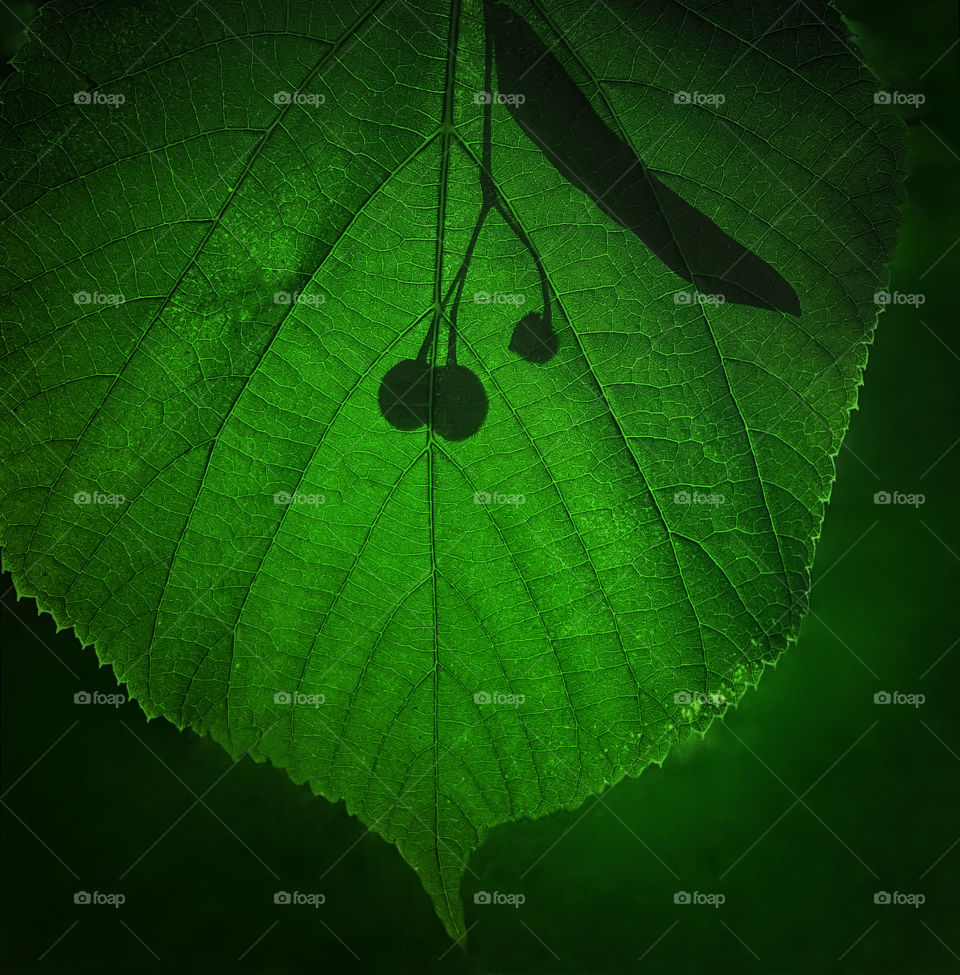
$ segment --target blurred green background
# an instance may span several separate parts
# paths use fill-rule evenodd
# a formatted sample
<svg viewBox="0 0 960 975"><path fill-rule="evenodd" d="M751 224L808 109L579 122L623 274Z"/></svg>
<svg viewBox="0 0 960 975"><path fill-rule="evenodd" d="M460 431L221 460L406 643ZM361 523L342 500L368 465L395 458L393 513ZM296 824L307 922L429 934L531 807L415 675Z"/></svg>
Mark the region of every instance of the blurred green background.
<svg viewBox="0 0 960 975"><path fill-rule="evenodd" d="M956 298L960 235L956 4L845 0L841 5L884 87L928 96L920 110L906 109L914 161L891 289L926 295L922 307L893 306L882 318L817 551L810 611L800 641L707 739L673 751L664 766L622 783L574 813L500 827L474 857L463 888L470 931L467 952L451 946L415 876L394 850L335 805L317 799L272 767L232 762L220 748L159 720L148 725L136 706L75 705L77 691L117 693L111 674L29 601L16 602L8 575L1 579L4 864L2 894L4 952L8 972L107 973L133 970L304 972L585 973L960 973L960 802L960 733L956 719L960 668L956 614L960 577L960 408L960 326ZM33 5L4 8L3 59L10 57ZM74 906L78 890L125 893L123 908ZM477 890L524 893L523 908L474 905ZM324 893L323 907L273 905L277 890ZM723 893L722 907L674 905L679 890ZM920 507L874 505L879 490L925 494ZM877 891L924 894L922 907L874 904ZM922 706L874 704L876 692L926 695Z"/></svg>

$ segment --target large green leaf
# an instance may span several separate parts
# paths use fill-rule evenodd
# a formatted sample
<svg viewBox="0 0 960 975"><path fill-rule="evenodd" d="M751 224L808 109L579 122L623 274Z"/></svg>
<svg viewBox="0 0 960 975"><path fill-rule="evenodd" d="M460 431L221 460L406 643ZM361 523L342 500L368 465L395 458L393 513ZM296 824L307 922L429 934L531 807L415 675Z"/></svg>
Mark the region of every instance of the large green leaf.
<svg viewBox="0 0 960 975"><path fill-rule="evenodd" d="M900 122L883 106L836 13L823 4L519 1L498 9L497 58L480 0L245 4L212 0L180 16L158 1L111 8L72 1L46 5L2 93L2 543L18 589L96 649L147 712L211 735L232 753L270 760L395 843L420 876L450 934L463 932L460 886L468 857L494 824L569 808L652 762L737 700L799 632L817 533L878 312L873 299L894 246L904 162ZM696 239L704 226L740 251L778 298L748 303L742 280L725 303L694 295ZM524 80L511 39L523 33L570 101L520 111L515 91L477 98L501 77ZM425 412L401 430L381 416L383 377L403 359L424 364ZM462 410L471 393L440 368L455 315L459 369L478 377L489 407L477 428L447 437L441 410ZM566 104L572 130L599 132L596 179L556 132ZM613 205L606 147L641 162L643 176ZM643 194L677 251L624 211ZM556 335L543 357L514 325Z"/></svg>

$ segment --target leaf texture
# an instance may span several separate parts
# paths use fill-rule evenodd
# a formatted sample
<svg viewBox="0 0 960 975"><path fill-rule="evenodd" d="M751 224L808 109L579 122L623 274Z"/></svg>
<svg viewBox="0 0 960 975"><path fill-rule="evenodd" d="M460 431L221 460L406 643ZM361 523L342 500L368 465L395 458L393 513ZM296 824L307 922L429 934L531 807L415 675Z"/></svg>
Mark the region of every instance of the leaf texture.
<svg viewBox="0 0 960 975"><path fill-rule="evenodd" d="M497 80L479 0L249 4L212 0L180 18L155 0L111 9L73 1L45 5L2 93L0 524L5 562L18 587L108 662L145 710L281 767L394 843L420 876L451 936L464 932L460 887L469 856L495 824L567 810L654 761L738 700L795 637L806 606L814 547L878 313L873 300L894 248L904 164L902 124L873 100L874 85L832 7L811 4L523 2L512 5L610 132L662 187L790 283L803 314L704 300L639 237L563 174L504 99L476 97ZM477 433L457 441L388 425L376 404L384 374L449 329L450 289L472 245L457 308L457 361L480 379L490 407ZM547 299L557 340L549 356L519 355L514 326ZM723 104L676 103L679 92L726 93ZM486 187L500 202L474 234Z"/></svg>

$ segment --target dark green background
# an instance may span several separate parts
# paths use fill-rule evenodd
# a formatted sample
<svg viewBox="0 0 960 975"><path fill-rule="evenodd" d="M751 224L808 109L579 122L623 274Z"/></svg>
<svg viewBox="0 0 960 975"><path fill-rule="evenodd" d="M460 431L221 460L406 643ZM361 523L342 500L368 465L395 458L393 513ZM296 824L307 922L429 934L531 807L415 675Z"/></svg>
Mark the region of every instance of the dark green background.
<svg viewBox="0 0 960 975"><path fill-rule="evenodd" d="M30 602L15 603L9 576L2 576L4 859L3 895L4 951L11 972L249 971L266 973L361 972L916 973L960 972L960 816L958 592L960 556L960 423L959 246L944 256L959 234L957 47L931 68L957 37L955 3L912 5L845 0L843 6L885 88L927 94L926 105L908 115L914 166L891 288L927 296L923 307L897 306L882 316L818 548L811 607L800 641L705 741L674 750L665 765L619 785L574 813L498 828L474 857L464 887L470 938L467 952L452 948L415 876L395 851L336 806L314 798L272 767L232 762L218 746L157 720L148 726L138 707L75 706L76 690L117 692L112 675ZM74 890L123 891L124 907L74 907ZM274 907L274 890L324 892L324 907ZM523 908L474 906L473 891L524 892ZM722 908L673 905L676 890L723 892ZM876 506L877 490L925 493L922 508ZM922 908L873 905L877 890L925 894ZM875 705L872 696L880 690L925 694L922 707ZM5 58L20 28L8 13ZM156 842L124 879L117 878Z"/></svg>

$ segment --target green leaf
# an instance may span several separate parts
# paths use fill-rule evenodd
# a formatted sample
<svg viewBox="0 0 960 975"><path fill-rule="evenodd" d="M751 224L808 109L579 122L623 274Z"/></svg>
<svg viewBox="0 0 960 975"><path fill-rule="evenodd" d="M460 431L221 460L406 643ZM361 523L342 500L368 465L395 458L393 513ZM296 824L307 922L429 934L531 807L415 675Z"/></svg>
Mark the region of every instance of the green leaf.
<svg viewBox="0 0 960 975"><path fill-rule="evenodd" d="M637 235L670 269L705 294L723 295L723 299L800 315L797 294L775 270L729 236L654 176L628 143L607 126L557 58L532 27L506 5L489 0L486 9L487 35L493 37L498 79L503 87L523 95L504 100L512 116L560 173L587 194L608 216Z"/></svg>
<svg viewBox="0 0 960 975"><path fill-rule="evenodd" d="M145 710L285 769L396 845L421 878L451 936L464 932L460 888L469 857L493 825L567 809L643 768L736 702L799 633L817 536L878 313L874 301L893 251L905 168L902 124L884 107L837 14L824 4L518 2L507 17L535 48L551 51L549 89L531 64L529 92L501 91L498 74L525 83L506 27L496 57L480 1L252 5L213 0L178 18L165 3L144 2L114 13L74 1L45 6L2 91L1 519L4 561L19 589L97 650ZM661 246L602 196L612 172L597 152L598 180L563 172L554 131L565 98L604 145L627 147L663 205L649 210L684 255L707 225L786 284L800 300L790 314L692 291L698 267L664 263Z"/></svg>

